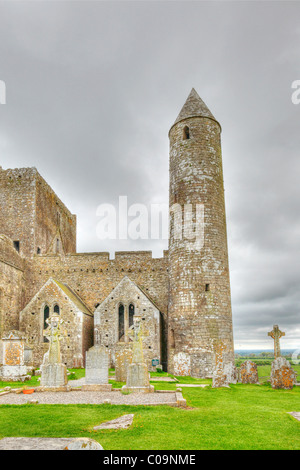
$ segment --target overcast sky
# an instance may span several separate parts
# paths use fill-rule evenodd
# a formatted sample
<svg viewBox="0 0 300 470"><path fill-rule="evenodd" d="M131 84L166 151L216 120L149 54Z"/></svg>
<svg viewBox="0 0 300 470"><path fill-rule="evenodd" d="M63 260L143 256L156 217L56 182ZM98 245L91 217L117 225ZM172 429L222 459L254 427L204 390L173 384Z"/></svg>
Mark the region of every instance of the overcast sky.
<svg viewBox="0 0 300 470"><path fill-rule="evenodd" d="M128 195L128 203L168 203L168 132L193 86L222 125L222 142L235 344L236 348L272 348L273 344L267 334L275 323L287 334L281 341L283 348L300 348L300 220L299 215L300 187L299 183L300 163L300 106L292 103L292 82L300 79L300 2L277 2L124 2L76 1L62 2L1 2L0 7L0 80L6 81L7 105L0 105L0 164L4 168L35 166L67 206L78 218L78 252L152 249L155 257L167 248L167 240L98 240L96 233L97 219L96 210L100 203L116 204L120 195Z"/></svg>

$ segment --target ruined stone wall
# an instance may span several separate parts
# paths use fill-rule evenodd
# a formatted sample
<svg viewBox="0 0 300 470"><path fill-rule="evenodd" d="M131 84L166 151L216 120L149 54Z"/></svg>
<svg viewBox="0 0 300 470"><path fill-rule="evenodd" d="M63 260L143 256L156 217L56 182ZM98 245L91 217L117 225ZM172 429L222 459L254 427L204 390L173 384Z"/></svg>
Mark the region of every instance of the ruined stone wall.
<svg viewBox="0 0 300 470"><path fill-rule="evenodd" d="M184 369L190 369L192 376L211 376L214 368L214 347L221 342L225 347L223 358L225 362L233 361L233 343L231 305L228 260L221 149L219 123L206 117L192 117L178 122L170 129L170 207L176 203L182 207L186 204L193 204L194 213L197 204L204 204L204 246L200 249L193 247L186 238L175 239L174 222L170 224L171 230L169 248L170 301L169 306L169 348L168 353L170 370L180 367L176 362L185 359ZM189 129L189 138L184 139L184 129L187 125Z"/></svg>
<svg viewBox="0 0 300 470"><path fill-rule="evenodd" d="M56 195L50 187L39 174L35 168L10 169L4 170L0 166L0 233L5 234L14 241L18 241L21 256L31 257L39 249L41 253L46 253L51 246L51 242L55 237L59 228L63 243L65 253L76 252L76 216L72 215Z"/></svg>
<svg viewBox="0 0 300 470"><path fill-rule="evenodd" d="M82 313L71 301L68 296L62 293L55 283L49 282L41 292L37 293L31 301L20 314L20 330L25 332L26 342L33 350L33 362L35 366L40 366L43 360L44 353L48 351L49 343L44 341L43 331L44 329L44 309L47 304L50 310L50 316L54 311L54 306L58 304L60 311L60 315L64 322L63 327L66 331L67 335L65 339L61 340L61 347L62 361L69 367L74 367L74 358L81 356L84 363L85 352L91 344L91 340L93 335L93 316Z"/></svg>
<svg viewBox="0 0 300 470"><path fill-rule="evenodd" d="M148 294L158 306L161 312L166 313L168 301L168 256L166 251L163 258L152 258L152 252L117 252L114 259L110 259L108 253L91 253L62 256L56 255L36 256L31 260L27 260L27 278L26 301L27 304L50 277L52 277L67 284L83 301L93 313L96 308L118 284L125 275L129 277Z"/></svg>
<svg viewBox="0 0 300 470"><path fill-rule="evenodd" d="M0 235L0 339L3 333L9 330L19 328L19 311L24 307L25 290L24 267L24 260L16 251L13 246L13 242L7 237L3 235Z"/></svg>
<svg viewBox="0 0 300 470"><path fill-rule="evenodd" d="M36 202L35 225L35 236L36 254L38 247L41 253L56 252L56 238L58 237L60 244L62 241L62 248L60 245L58 251L68 253L76 253L76 216L71 214L64 204L59 199L54 192L41 176L37 173L36 182Z"/></svg>
<svg viewBox="0 0 300 470"><path fill-rule="evenodd" d="M34 223L35 201L35 181L37 170L34 168L12 169L4 170L0 167L0 234L5 234L14 241L20 241L20 254L23 256L31 256L34 246L34 236L35 228Z"/></svg>
<svg viewBox="0 0 300 470"><path fill-rule="evenodd" d="M144 358L149 370L155 370L152 366L152 359L158 359L161 364L161 347L160 324L160 312L144 293L126 276L121 282L96 310L94 314L94 325L101 339L101 344L109 349L110 357L111 367L115 367L115 360L116 352L120 350L120 347L126 349L131 341L130 334L128 330L132 325L129 324L129 306L134 305L134 315L141 316L141 325L146 334L143 341ZM124 308L124 335L120 338L119 325L119 307L121 303Z"/></svg>
<svg viewBox="0 0 300 470"><path fill-rule="evenodd" d="M93 312L103 301L124 277L126 275L142 288L154 301L166 319L168 296L168 253L164 252L164 257L158 259L152 258L152 252L120 252L115 254L115 259L109 259L109 253L74 254L65 256L55 255L36 255L31 259L26 260L26 306L47 281L51 277L67 284L82 300L89 308ZM83 343L82 347L84 351L91 347L93 339L93 319L85 318L83 329ZM21 324L22 330L30 325L31 336L28 329L28 337L33 336L33 342L36 342L37 335L41 335L41 328L39 324L30 322L29 312L25 321L24 317ZM71 337L76 337L76 329L72 327ZM163 348L167 339L162 338ZM44 351L39 355L42 358Z"/></svg>

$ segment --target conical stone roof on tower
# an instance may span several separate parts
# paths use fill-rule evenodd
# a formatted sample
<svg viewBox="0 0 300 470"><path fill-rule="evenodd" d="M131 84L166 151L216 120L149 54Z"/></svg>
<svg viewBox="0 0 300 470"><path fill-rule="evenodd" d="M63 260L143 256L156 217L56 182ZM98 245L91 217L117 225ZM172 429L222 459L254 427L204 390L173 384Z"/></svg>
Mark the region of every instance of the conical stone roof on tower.
<svg viewBox="0 0 300 470"><path fill-rule="evenodd" d="M202 99L200 97L193 87L185 103L175 121L172 127L177 123L183 120L193 117L204 117L209 118L217 122L218 122Z"/></svg>

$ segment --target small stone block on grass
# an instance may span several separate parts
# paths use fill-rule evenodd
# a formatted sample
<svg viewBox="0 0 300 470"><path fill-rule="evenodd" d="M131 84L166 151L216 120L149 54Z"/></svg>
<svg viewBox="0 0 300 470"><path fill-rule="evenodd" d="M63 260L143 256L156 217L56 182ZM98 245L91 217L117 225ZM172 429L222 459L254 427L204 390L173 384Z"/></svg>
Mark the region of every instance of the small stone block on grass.
<svg viewBox="0 0 300 470"><path fill-rule="evenodd" d="M120 417L116 419L103 423L100 425L93 428L94 430L111 429L125 429L129 428L132 424L134 416L134 414L129 414Z"/></svg>

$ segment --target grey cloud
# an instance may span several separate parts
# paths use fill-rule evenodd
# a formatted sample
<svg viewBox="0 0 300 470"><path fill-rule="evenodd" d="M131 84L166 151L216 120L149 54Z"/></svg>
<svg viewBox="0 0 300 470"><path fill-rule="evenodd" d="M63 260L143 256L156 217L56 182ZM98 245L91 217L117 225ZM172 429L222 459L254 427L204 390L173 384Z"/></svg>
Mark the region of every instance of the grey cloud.
<svg viewBox="0 0 300 470"><path fill-rule="evenodd" d="M299 291L300 273L299 262L299 190L300 106L291 104L291 82L300 78L299 61L299 19L300 5L296 2L1 2L0 7L1 24L0 35L1 78L7 84L7 106L0 106L0 164L4 167L36 166L72 212L78 214L78 251L104 251L152 249L157 257L167 245L166 241L101 241L96 238L96 207L103 202L116 204L120 195L128 195L129 203L168 202L168 131L193 86L222 124L223 157L233 308L236 344L246 347L256 344L271 348L266 334L275 322L290 333L283 341L293 347L299 339Z"/></svg>

